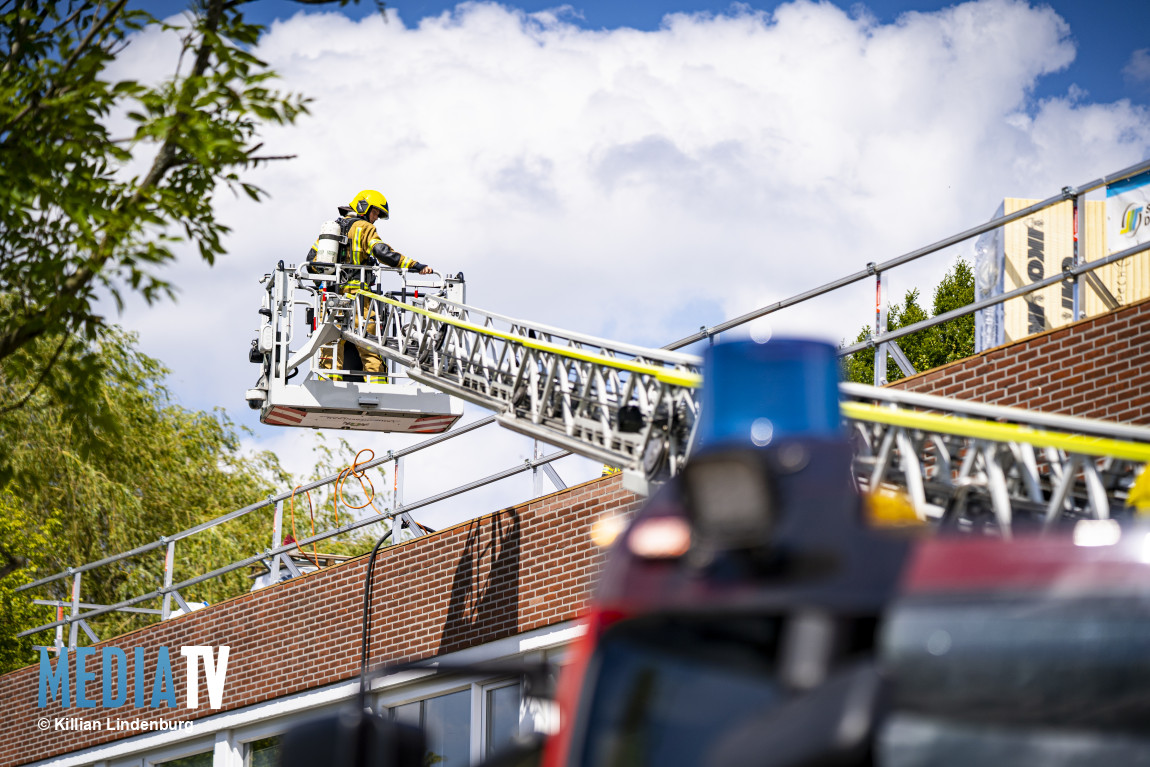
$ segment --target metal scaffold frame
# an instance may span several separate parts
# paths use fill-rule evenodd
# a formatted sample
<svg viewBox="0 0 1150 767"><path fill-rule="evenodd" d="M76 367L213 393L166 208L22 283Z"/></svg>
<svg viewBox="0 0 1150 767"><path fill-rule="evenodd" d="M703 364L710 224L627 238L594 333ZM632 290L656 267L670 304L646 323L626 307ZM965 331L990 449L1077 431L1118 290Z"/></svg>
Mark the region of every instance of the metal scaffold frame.
<svg viewBox="0 0 1150 767"><path fill-rule="evenodd" d="M1017 211L997 217L931 244L880 263L868 262L864 268L827 283L698 331L662 347L671 350L680 349L700 341L716 338L721 333L782 310L828 294L870 278L875 280L876 296L881 295L881 276L897 267L910 263L1046 210L1066 201L1074 201L1075 230L1083 241L1092 235L1085 223L1086 194L1149 171L1150 159L1123 169L1076 186L1064 186L1059 193ZM1023 288L976 303L895 331L880 328L867 340L841 349L840 354L850 354L865 348L880 348L901 337L1063 281L1070 281L1074 288L1076 312L1078 305L1078 278L1102 266L1129 258L1150 248L1150 244L1127 249L1087 263L1082 255L1085 251L1076 240L1072 262L1062 272ZM908 375L915 373L912 368L903 372ZM875 384L883 383L876 374Z"/></svg>
<svg viewBox="0 0 1150 767"><path fill-rule="evenodd" d="M572 454L567 451L544 452L537 442L534 457L489 475L414 501L404 501L402 478L407 459L424 451L494 424L495 416L489 416L402 449L393 451L358 465L358 470L365 471L390 463L397 477L392 507L381 514L367 516L289 543L282 543L282 505L293 498L339 481L343 472L333 474L127 551L62 571L17 587L15 591L29 591L67 582L70 598L34 599L32 603L56 608L56 620L19 633L20 638L55 628L56 636L52 650L75 647L80 629L94 642L100 641L88 621L113 612L123 612L153 615L162 620L173 615L173 600L183 613L193 611L180 592L235 571L262 564L275 576L281 567L293 577L302 574L290 556L308 546L381 522L390 523L392 540L397 540L400 528L409 529L415 538L422 536L421 528L410 516L416 511L528 471L536 477L535 486L540 489L542 476L546 476L558 491L567 487L551 464ZM180 581L175 578L175 549L180 541L263 509L274 506L272 546L252 555ZM82 602L80 594L83 575L101 567L118 566L137 557L154 556L159 552L164 559L163 582L151 591L108 605ZM139 607L143 602L161 599L161 608ZM65 628L69 631L66 645L64 641Z"/></svg>

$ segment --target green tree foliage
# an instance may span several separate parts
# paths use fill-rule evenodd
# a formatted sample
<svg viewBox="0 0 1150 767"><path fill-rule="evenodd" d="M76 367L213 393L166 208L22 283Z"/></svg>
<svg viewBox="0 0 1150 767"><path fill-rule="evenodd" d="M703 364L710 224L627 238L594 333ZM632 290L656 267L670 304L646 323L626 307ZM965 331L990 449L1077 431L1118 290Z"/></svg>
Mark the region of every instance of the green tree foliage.
<svg viewBox="0 0 1150 767"><path fill-rule="evenodd" d="M127 8L125 0L0 0L0 48L6 61L0 69L0 298L0 363L8 375L12 356L38 339L52 336L58 345L22 360L42 372L56 361L73 367L66 375L82 382L96 373L100 358L63 352L73 336L95 342L106 320L97 313L96 298L103 292L120 302L126 290L138 293L150 303L173 293L156 268L172 260L174 242L189 241L209 264L222 251L221 238L228 230L213 215L216 190L227 188L260 200L263 192L241 178L242 172L272 158L261 155L256 129L263 123L291 123L306 107L305 100L270 89L273 73L249 51L262 28L244 21L242 0L201 0L193 4L180 33L183 46L177 71L154 85L107 79L104 72L135 31L161 24L145 12ZM117 136L114 126L123 124L125 133Z"/></svg>
<svg viewBox="0 0 1150 767"><path fill-rule="evenodd" d="M32 658L31 650L32 638L18 638L14 635L20 630L40 625L52 616L45 607L34 605L27 592L15 592L16 588L34 580L33 575L44 563L46 554L60 530L58 510L48 510L45 518L37 519L10 488L0 492L0 673L29 664Z"/></svg>
<svg viewBox="0 0 1150 767"><path fill-rule="evenodd" d="M974 315L968 314L897 339L898 343L916 370L920 372L970 356L974 353ZM932 316L937 316L974 302L974 276L969 264L960 258L935 289ZM919 290L913 289L906 293L902 302L888 306L888 329L896 330L929 318L926 312L919 304ZM844 380L869 384L874 382L875 349L867 348L845 357L843 361ZM888 354L887 381L895 381L905 376ZM871 327L865 325L853 343L865 341L871 337Z"/></svg>
<svg viewBox="0 0 1150 767"><path fill-rule="evenodd" d="M223 413L192 412L174 403L163 382L167 371L156 361L134 349L132 337L108 328L92 350L65 345L64 363L94 351L104 362L98 375L88 377L94 411L82 414L61 405L74 383L65 377L71 365L63 364L26 405L0 415L0 440L5 445L11 478L0 499L0 671L30 662L31 637L16 641L14 633L55 619L50 607L29 608L30 591L13 594L13 588L32 579L123 552L260 500L292 484L272 453L244 454L236 430ZM271 544L272 511L266 508L177 542L174 576L176 583L253 554ZM163 547L83 574L81 596L86 603L110 604L151 591L163 584ZM181 595L188 600L214 602L247 591L252 583L244 570L190 588ZM119 613L93 619L93 628L105 638L152 620ZM37 598L68 598L69 580L39 588ZM38 354L59 346L51 336L28 344L16 354ZM51 644L51 634L34 637L37 644ZM5 379L1 390L27 384ZM158 600L141 606L158 608Z"/></svg>

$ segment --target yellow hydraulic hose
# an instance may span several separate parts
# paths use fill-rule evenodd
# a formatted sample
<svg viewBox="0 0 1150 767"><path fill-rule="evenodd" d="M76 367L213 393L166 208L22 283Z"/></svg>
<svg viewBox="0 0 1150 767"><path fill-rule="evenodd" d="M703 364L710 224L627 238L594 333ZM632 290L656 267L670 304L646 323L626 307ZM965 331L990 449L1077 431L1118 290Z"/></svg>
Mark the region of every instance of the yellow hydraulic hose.
<svg viewBox="0 0 1150 767"><path fill-rule="evenodd" d="M628 361L583 351L536 339L528 338L481 326L449 316L416 307L360 289L359 294L468 330L520 344L526 347L557 354L566 357L640 374L650 375L665 383L690 388L699 388L702 383L702 375L692 372L666 368L651 364Z"/></svg>

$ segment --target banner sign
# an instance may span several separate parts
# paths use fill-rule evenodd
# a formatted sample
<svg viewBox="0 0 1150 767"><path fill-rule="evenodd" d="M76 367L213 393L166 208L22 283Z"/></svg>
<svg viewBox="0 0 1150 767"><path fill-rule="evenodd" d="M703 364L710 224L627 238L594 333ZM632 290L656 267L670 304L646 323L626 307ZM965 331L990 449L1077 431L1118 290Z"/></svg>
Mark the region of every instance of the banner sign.
<svg viewBox="0 0 1150 767"><path fill-rule="evenodd" d="M1109 252L1114 253L1150 241L1150 171L1109 185L1106 190L1107 231Z"/></svg>

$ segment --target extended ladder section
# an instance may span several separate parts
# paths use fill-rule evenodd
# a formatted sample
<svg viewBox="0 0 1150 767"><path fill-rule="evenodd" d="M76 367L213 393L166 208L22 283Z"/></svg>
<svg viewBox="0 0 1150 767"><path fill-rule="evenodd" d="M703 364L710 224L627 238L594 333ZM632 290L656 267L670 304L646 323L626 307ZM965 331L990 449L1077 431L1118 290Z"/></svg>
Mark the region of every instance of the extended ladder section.
<svg viewBox="0 0 1150 767"><path fill-rule="evenodd" d="M988 529L1006 536L1019 529L1043 529L1083 519L1103 520L1131 513L1129 502L1136 483L1143 494L1150 490L1150 428L995 406L851 383L841 385L843 414L847 419L855 446L855 473L860 489L873 493L896 492L907 499L920 519L959 529Z"/></svg>
<svg viewBox="0 0 1150 767"><path fill-rule="evenodd" d="M420 306L400 296L360 293L373 302L372 311L383 320L377 323L363 322L345 332L346 337L405 367L410 379L495 411L502 426L613 466L621 467L638 482L676 473L685 458L697 422L698 408L695 390L701 382L698 357L613 342L499 315L440 297L430 297Z"/></svg>
<svg viewBox="0 0 1150 767"><path fill-rule="evenodd" d="M617 343L510 318L465 305L463 276L424 278L386 268L336 266L331 273L312 272L306 265L298 269L281 264L264 279L263 322L249 358L263 367L260 382L246 393L249 405L260 410L262 422L274 425L432 433L448 430L462 413L461 399L494 411L503 426L623 470L632 489L645 492L647 481L673 475L685 459L697 420L698 406L694 392L701 382L698 357ZM346 289L349 279L367 285L395 280L401 289L384 292ZM383 359L384 370L364 371L362 357Z"/></svg>

